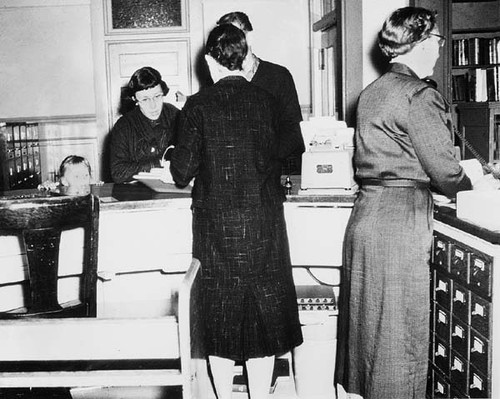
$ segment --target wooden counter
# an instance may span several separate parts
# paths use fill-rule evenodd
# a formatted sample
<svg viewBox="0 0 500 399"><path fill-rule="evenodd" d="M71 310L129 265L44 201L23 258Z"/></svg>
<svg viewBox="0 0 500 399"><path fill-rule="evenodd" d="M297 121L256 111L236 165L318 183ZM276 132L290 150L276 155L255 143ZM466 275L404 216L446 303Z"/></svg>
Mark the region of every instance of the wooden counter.
<svg viewBox="0 0 500 399"><path fill-rule="evenodd" d="M175 193L156 193L139 183L114 185L110 184L93 187L93 193L100 198L99 268L98 314L108 317L140 312L140 307L149 302L148 308L152 312L166 313L173 299L168 283L180 278L190 261L192 250L191 197L184 192ZM295 267L294 276L298 285L318 284L316 279L337 286L340 281L340 268L344 232L354 201L354 196L340 195L300 195L296 192L300 184L296 184L294 193L286 197L285 210L292 263Z"/></svg>
<svg viewBox="0 0 500 399"><path fill-rule="evenodd" d="M179 202L186 202L191 203L190 194L180 190L179 193L156 193L140 183L126 184L117 184L107 183L101 186L92 186L92 193L100 198L101 206L101 210L132 209L162 206L171 203L173 199ZM292 194L287 196L286 203L300 203L337 204L340 206L352 207L355 199L355 195L349 194L340 194L335 191L329 194L315 194L299 193L299 182L297 181L292 190Z"/></svg>
<svg viewBox="0 0 500 399"><path fill-rule="evenodd" d="M435 206L434 213L434 219L453 227L479 238L484 240L493 244L500 244L500 231L493 231L467 221L456 217L456 210L447 206Z"/></svg>
<svg viewBox="0 0 500 399"><path fill-rule="evenodd" d="M130 184L106 184L92 187L92 193L100 199L98 286L98 315L104 317L138 316L146 312L160 315L169 313L176 294L172 286L178 284L190 263L192 250L191 201L190 195L184 192L174 193L156 193L140 183ZM299 195L296 182L293 194L288 196L285 207L292 261L297 268L296 277L298 284L316 284L315 277L330 284L338 285L344 231L355 197L346 195ZM1 237L0 242L0 255L3 267L0 283L10 281L21 281L26 272L25 252L17 237ZM21 287L12 286L0 291L0 299L7 309L20 305L15 298L22 296ZM79 257L78 247L64 244L69 241L78 242L79 235L74 239L70 231L63 237L64 250L62 259ZM5 196L24 196L41 195L35 190L20 190L3 194ZM62 273L71 274L77 265L69 268L61 267ZM61 292L65 297L76 289L68 287Z"/></svg>

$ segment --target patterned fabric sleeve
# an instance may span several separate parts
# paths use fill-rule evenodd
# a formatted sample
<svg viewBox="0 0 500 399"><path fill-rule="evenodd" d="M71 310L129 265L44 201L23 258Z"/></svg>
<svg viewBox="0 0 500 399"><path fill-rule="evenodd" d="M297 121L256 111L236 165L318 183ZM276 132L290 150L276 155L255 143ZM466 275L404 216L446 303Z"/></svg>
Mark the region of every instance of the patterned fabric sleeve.
<svg viewBox="0 0 500 399"><path fill-rule="evenodd" d="M411 100L408 131L416 153L425 171L431 179L431 184L451 198L459 191L471 189L471 183L455 156L450 132L447 126L448 120L446 112L446 105L440 93L431 88L425 88L414 95Z"/></svg>
<svg viewBox="0 0 500 399"><path fill-rule="evenodd" d="M200 128L202 125L197 123L197 118L190 103L188 99L180 115L179 124L179 132L183 132L177 137L178 141L174 151L172 153L170 169L174 180L179 186L187 186L193 178L197 175L199 166L200 158L199 154L201 150L201 135Z"/></svg>

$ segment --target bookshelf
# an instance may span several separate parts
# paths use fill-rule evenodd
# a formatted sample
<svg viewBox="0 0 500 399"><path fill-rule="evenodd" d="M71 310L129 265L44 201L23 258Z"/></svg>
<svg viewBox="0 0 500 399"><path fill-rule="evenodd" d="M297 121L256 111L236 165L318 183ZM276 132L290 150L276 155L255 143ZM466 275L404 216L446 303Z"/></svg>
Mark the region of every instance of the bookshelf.
<svg viewBox="0 0 500 399"><path fill-rule="evenodd" d="M6 123L2 122L0 125L0 192L3 191L19 189L36 188L41 181L40 149L39 142L38 124L21 122L19 123Z"/></svg>
<svg viewBox="0 0 500 399"><path fill-rule="evenodd" d="M453 34L452 39L452 98L453 102L469 101L476 102L499 101L500 97L500 32Z"/></svg>
<svg viewBox="0 0 500 399"><path fill-rule="evenodd" d="M499 154L500 98L500 0L413 0L409 4L437 11L437 21L442 34L448 39L434 72L433 78L438 84L439 89L451 105L452 116L457 128L482 156L489 162L500 162ZM463 159L470 159L472 155L458 138L455 138L456 145L462 149L461 154Z"/></svg>
<svg viewBox="0 0 500 399"><path fill-rule="evenodd" d="M448 54L451 60L451 100L454 106L458 128L481 156L488 162L500 162L499 150L500 102L500 0L466 1L452 0L451 5L451 11L449 31L450 43L448 49ZM469 159L474 157L458 139L456 143L461 146L461 154L464 159Z"/></svg>
<svg viewBox="0 0 500 399"><path fill-rule="evenodd" d="M500 102L473 102L461 102L456 104L456 110L458 117L458 127L466 139L471 143L478 154L488 162L496 163L500 161ZM472 153L461 143L459 143L461 147L461 154L464 159L469 159L473 158Z"/></svg>

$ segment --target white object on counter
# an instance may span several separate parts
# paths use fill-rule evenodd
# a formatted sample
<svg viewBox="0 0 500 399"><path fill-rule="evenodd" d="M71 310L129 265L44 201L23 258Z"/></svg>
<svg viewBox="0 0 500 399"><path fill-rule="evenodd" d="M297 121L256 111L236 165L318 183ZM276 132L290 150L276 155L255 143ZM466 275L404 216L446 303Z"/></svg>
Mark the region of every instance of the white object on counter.
<svg viewBox="0 0 500 399"><path fill-rule="evenodd" d="M141 182L147 186L151 189L156 192L169 193L186 192L190 192L193 186L189 185L183 188L179 188L175 183L171 175L169 167L170 165L170 161L165 161L164 163L165 167L157 168L153 168L148 172L141 172L138 174L133 176L134 179Z"/></svg>
<svg viewBox="0 0 500 399"><path fill-rule="evenodd" d="M466 160L460 161L460 165L464 168L466 174L470 179L474 190L487 191L496 190L500 189L500 180L496 179L492 173L484 174L482 165L475 159L470 159Z"/></svg>
<svg viewBox="0 0 500 399"><path fill-rule="evenodd" d="M463 160L459 162L466 174L469 178L474 187L475 182L482 178L484 174L483 169L479 161L475 159L466 159L468 160Z"/></svg>
<svg viewBox="0 0 500 399"><path fill-rule="evenodd" d="M488 191L470 190L457 193L456 204L456 213L458 218L463 219L480 226L495 231L500 231L500 190Z"/></svg>
<svg viewBox="0 0 500 399"><path fill-rule="evenodd" d="M165 183L175 184L170 172L169 167L170 161L165 161L165 167L157 168L151 168L150 172L141 172L133 177L138 180L149 179L156 179L160 180Z"/></svg>

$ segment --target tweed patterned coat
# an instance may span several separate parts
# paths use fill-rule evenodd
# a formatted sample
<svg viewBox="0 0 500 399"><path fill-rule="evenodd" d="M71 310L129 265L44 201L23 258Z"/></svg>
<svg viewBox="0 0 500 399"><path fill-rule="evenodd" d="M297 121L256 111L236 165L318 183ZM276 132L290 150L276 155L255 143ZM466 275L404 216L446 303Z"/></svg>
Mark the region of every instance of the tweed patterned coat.
<svg viewBox="0 0 500 399"><path fill-rule="evenodd" d="M425 399L429 336L429 261L432 237L433 203L431 193L427 188L393 187L362 185L347 227L344 244L344 266L339 304L339 326L335 381L341 384L347 392L358 394L367 399ZM355 163L357 177L363 179L403 179L428 182L446 195L454 196L457 191L471 189L470 181L455 158L449 125L448 106L439 92L418 78L416 74L403 64L392 64L391 69L363 91L358 104Z"/></svg>
<svg viewBox="0 0 500 399"><path fill-rule="evenodd" d="M178 142L171 159L171 170L174 180L184 186L194 177L192 196L193 216L193 256L201 261L201 308L198 316L203 317L205 354L236 360L268 356L286 352L302 342L283 208L284 194L280 182L281 163L279 158L280 140L276 127L275 101L270 94L240 77L228 77L190 97L180 115Z"/></svg>

